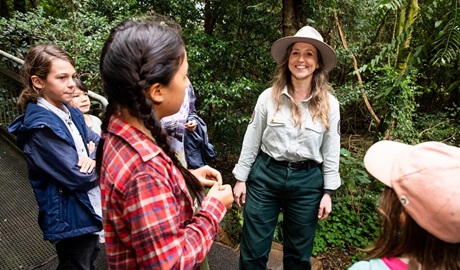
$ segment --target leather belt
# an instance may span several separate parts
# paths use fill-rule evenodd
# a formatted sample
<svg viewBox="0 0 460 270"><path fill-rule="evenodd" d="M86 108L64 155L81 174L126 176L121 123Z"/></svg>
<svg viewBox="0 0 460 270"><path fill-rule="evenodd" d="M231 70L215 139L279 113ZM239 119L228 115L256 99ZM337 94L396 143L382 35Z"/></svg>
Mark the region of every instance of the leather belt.
<svg viewBox="0 0 460 270"><path fill-rule="evenodd" d="M267 154L261 150L260 155L265 159L267 159L272 163L286 167L292 170L306 170L320 166L321 165L312 160L307 160L294 162L288 161L279 161L274 159Z"/></svg>

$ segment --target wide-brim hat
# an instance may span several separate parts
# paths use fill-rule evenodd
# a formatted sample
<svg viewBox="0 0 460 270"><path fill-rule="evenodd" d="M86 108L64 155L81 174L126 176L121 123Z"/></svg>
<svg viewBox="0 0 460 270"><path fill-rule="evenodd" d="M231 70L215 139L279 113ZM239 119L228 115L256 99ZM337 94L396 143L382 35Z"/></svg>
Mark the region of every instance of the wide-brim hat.
<svg viewBox="0 0 460 270"><path fill-rule="evenodd" d="M312 27L308 26L303 26L294 36L290 36L281 38L274 42L271 48L271 54L275 61L280 64L287 51L287 48L292 44L299 42L303 42L308 43L316 47L316 49L320 52L322 60L324 66L327 71L331 71L337 63L337 58L335 53L333 49L327 44L323 41L323 37L321 35L317 30Z"/></svg>
<svg viewBox="0 0 460 270"><path fill-rule="evenodd" d="M460 243L460 148L452 146L439 142L424 142L414 146L392 141L383 140L372 145L365 154L364 165L368 172L383 183L394 190L405 209L418 225L438 238L449 243Z"/></svg>

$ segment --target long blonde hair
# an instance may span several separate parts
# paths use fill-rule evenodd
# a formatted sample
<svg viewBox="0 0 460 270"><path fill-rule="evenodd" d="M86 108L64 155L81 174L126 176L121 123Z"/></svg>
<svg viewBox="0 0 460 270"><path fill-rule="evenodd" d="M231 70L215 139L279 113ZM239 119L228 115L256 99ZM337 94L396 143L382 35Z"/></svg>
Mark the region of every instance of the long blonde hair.
<svg viewBox="0 0 460 270"><path fill-rule="evenodd" d="M318 50L318 57L319 67L314 71L311 88L311 99L308 106L312 114L313 119L318 119L326 128L328 130L330 126L329 120L330 110L329 98L328 94L334 91L328 81L328 74L324 67L324 66L320 52ZM301 126L302 113L299 107L292 97L293 95L294 89L288 63L289 56L292 50L293 44L290 44L282 61L277 65L273 82L272 94L277 110L279 110L282 103L282 92L285 86L290 96L290 108L291 116L294 120L295 126Z"/></svg>

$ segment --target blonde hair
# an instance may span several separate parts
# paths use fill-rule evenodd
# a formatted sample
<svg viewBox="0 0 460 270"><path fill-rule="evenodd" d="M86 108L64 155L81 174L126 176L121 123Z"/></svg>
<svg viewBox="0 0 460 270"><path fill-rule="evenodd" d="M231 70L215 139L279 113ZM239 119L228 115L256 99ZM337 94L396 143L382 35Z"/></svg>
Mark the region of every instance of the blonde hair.
<svg viewBox="0 0 460 270"><path fill-rule="evenodd" d="M314 71L311 88L311 99L308 106L312 114L312 119L317 119L329 130L330 125L329 120L330 111L329 96L333 90L328 81L328 74L324 67L324 66L320 52L318 50L318 57L319 67ZM288 64L289 56L292 50L293 44L290 44L283 59L277 66L274 77L272 95L278 112L282 103L282 92L285 86L290 96L290 108L291 116L294 120L295 126L301 126L301 121L302 117L300 109L296 102L292 98L294 90L292 83L291 74Z"/></svg>

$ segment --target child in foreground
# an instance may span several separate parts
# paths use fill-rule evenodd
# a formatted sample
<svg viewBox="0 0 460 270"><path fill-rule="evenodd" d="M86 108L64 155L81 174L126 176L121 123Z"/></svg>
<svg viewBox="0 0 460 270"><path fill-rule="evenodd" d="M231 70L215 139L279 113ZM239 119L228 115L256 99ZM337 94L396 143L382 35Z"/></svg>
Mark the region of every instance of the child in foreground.
<svg viewBox="0 0 460 270"><path fill-rule="evenodd" d="M218 171L208 166L189 172L178 160L173 149L168 143L166 132L162 129L159 119L177 112L182 104L186 90L190 82L187 76L188 68L187 56L184 43L173 22L165 21L158 21L148 18L144 20L127 20L114 27L103 48L100 61L100 70L105 94L109 102L102 122L102 135L97 162L100 173L100 180L102 192L103 218L106 239L106 248L109 269L198 269L209 251L218 230L218 225L233 202L231 187L227 185L221 185L222 179ZM205 181L211 179L215 180L207 195L199 179ZM198 199L199 210L194 214L194 198Z"/></svg>
<svg viewBox="0 0 460 270"><path fill-rule="evenodd" d="M412 269L425 270L449 270L460 269L460 148L451 146L438 142L426 142L413 146L391 141L381 141L374 144L367 152L364 159L365 168L376 178L387 186L381 196L378 206L382 226L380 235L374 245L367 251L369 260L356 263L349 269L354 270L370 269L375 270L385 269L398 270Z"/></svg>

